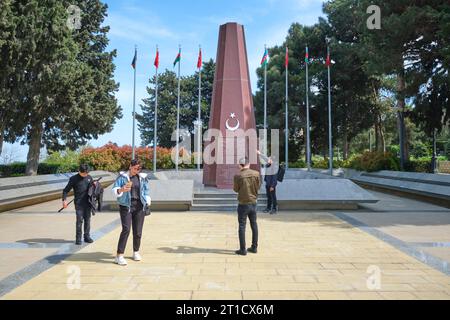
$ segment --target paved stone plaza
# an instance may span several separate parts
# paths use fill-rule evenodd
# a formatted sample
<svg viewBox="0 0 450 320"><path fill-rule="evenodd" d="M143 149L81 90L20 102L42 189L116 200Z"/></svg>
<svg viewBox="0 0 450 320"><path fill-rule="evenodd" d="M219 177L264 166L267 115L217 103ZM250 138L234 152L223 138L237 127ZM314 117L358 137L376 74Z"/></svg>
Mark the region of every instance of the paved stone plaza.
<svg viewBox="0 0 450 320"><path fill-rule="evenodd" d="M450 299L450 273L447 264L450 260L450 210L445 208L409 199L373 192L381 201L376 204L368 204L355 211L281 211L278 215L258 214L260 236L258 254L237 257L234 253L238 246L236 213L228 212L154 212L145 222L142 247L143 262L131 261L131 236L127 248L128 267L112 264L120 230L117 212L99 212L92 220L95 242L79 249L72 245L75 219L72 207L62 214L55 213L61 202L57 200L0 214L0 299L422 299ZM373 287L373 279L381 285L378 289ZM247 241L251 240L248 224Z"/></svg>

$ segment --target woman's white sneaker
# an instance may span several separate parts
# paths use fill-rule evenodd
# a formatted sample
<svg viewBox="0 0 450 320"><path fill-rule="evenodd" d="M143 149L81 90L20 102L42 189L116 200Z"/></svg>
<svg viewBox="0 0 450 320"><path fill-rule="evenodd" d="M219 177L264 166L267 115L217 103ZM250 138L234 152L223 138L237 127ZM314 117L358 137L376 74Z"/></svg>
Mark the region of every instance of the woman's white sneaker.
<svg viewBox="0 0 450 320"><path fill-rule="evenodd" d="M115 263L122 266L126 266L127 265L127 261L125 260L124 256L119 256L115 258Z"/></svg>
<svg viewBox="0 0 450 320"><path fill-rule="evenodd" d="M142 259L141 254L140 256L139 252L134 252L133 256L133 260L136 261L141 261Z"/></svg>

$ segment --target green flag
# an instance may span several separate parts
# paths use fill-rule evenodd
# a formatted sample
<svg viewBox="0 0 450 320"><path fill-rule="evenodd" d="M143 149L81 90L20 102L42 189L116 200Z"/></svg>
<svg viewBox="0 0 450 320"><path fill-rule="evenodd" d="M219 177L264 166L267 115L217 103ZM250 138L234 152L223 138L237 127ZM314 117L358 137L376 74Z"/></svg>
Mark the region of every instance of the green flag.
<svg viewBox="0 0 450 320"><path fill-rule="evenodd" d="M173 63L173 66L174 68L176 64L180 62L181 58L181 49L180 49L178 54L175 59Z"/></svg>

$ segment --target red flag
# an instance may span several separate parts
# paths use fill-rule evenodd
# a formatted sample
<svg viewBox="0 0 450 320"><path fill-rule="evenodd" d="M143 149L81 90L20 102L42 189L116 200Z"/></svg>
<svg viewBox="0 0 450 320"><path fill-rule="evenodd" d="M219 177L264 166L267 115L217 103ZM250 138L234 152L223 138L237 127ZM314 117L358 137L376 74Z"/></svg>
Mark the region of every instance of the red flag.
<svg viewBox="0 0 450 320"><path fill-rule="evenodd" d="M288 47L286 47L285 62L285 66L287 69L288 65L288 59L289 61L288 52Z"/></svg>
<svg viewBox="0 0 450 320"><path fill-rule="evenodd" d="M200 47L199 52L197 66L197 67L199 70L202 66L202 54L201 49Z"/></svg>
<svg viewBox="0 0 450 320"><path fill-rule="evenodd" d="M159 51L157 48L156 55L154 62L154 66L157 68L159 68Z"/></svg>
<svg viewBox="0 0 450 320"><path fill-rule="evenodd" d="M330 67L331 66L331 62L329 54L328 53L326 60L326 64L325 62L326 67Z"/></svg>

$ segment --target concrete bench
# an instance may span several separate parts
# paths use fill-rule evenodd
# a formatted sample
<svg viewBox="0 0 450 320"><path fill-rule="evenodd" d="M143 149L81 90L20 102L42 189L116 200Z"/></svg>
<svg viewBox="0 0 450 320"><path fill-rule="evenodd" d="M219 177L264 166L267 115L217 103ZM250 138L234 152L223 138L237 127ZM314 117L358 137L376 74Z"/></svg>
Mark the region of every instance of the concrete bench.
<svg viewBox="0 0 450 320"><path fill-rule="evenodd" d="M21 177L12 177L0 179L0 212L11 210L18 208L61 198L63 190L71 176L78 173L74 172L73 173L55 174ZM95 179L102 177L101 183L103 187L106 187L112 183L113 183L116 178L116 174L104 171L93 171L89 174ZM69 194L72 195L73 191Z"/></svg>
<svg viewBox="0 0 450 320"><path fill-rule="evenodd" d="M189 211L193 203L194 188L194 184L193 180L149 180L150 195L152 200L151 209L157 211ZM116 199L112 193L112 186L111 186L105 190L103 200L104 208L108 210L118 210L119 206Z"/></svg>
<svg viewBox="0 0 450 320"><path fill-rule="evenodd" d="M406 181L417 182L429 184L433 184L446 186L450 186L450 175L444 175L425 173L406 172L382 170L377 172L364 172L360 175L365 176L383 178L388 179L392 179Z"/></svg>
<svg viewBox="0 0 450 320"><path fill-rule="evenodd" d="M390 190L400 193L419 196L429 200L439 200L438 202L446 206L450 206L450 175L446 175L423 173L388 171L383 170L378 172L365 172L353 173L350 178L351 179L359 184Z"/></svg>
<svg viewBox="0 0 450 320"><path fill-rule="evenodd" d="M299 209L357 209L359 203L374 203L379 202L377 198L348 179L337 179L317 178L315 179L291 179L285 180L277 186L277 198L280 209L290 210Z"/></svg>
<svg viewBox="0 0 450 320"><path fill-rule="evenodd" d="M284 182L278 184L277 191L278 204L281 210L313 209L356 209L360 203L374 203L378 201L373 195L347 179L334 178L315 172L308 172L304 170L290 170L286 172ZM202 171L192 170L180 170L179 172L168 170L150 174L150 192L152 199L152 210L158 211L162 210L227 211L235 211L237 206L237 195L231 190L223 190L205 187L201 184L202 178ZM118 209L118 203L109 189L104 196L105 204L112 209ZM258 201L258 208L263 210L266 205L265 187L263 182Z"/></svg>

